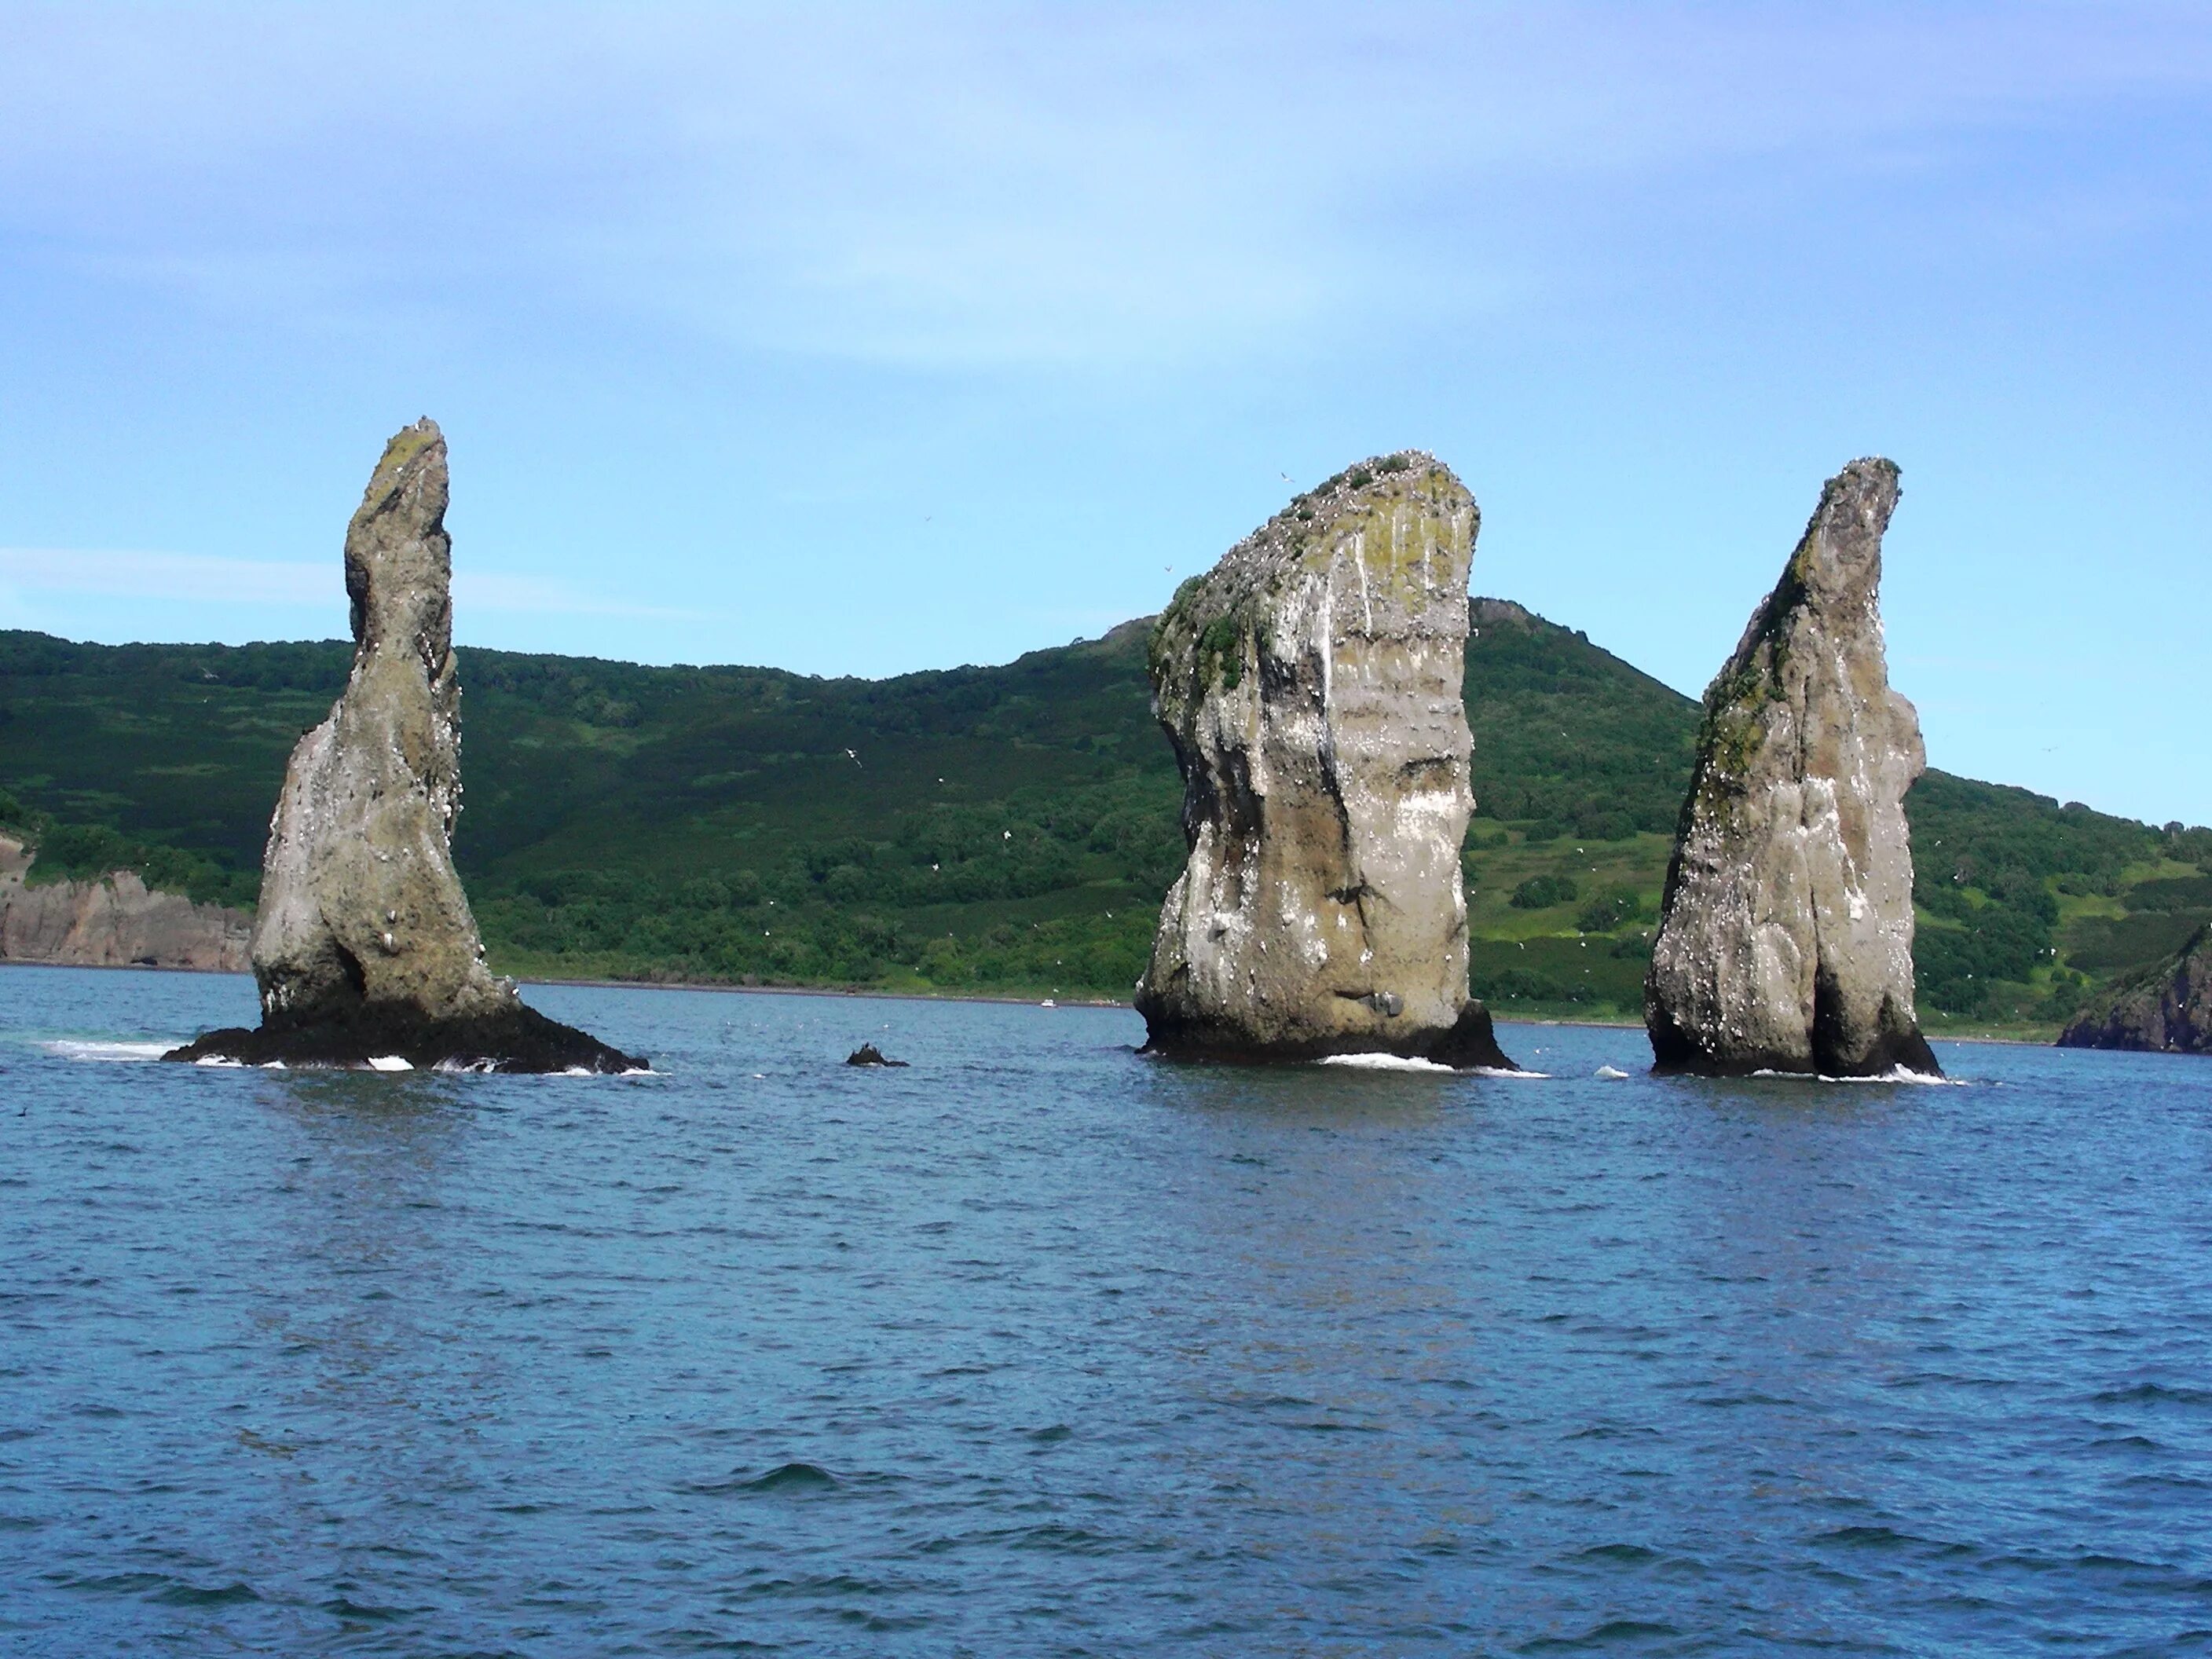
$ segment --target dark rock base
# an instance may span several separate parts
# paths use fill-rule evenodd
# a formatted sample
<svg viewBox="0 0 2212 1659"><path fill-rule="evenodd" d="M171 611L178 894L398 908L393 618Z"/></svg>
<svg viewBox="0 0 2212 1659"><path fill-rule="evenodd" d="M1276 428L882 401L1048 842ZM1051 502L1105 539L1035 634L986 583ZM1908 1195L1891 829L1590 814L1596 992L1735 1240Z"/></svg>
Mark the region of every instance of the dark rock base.
<svg viewBox="0 0 2212 1659"><path fill-rule="evenodd" d="M1176 1060L1238 1064L1302 1063L1344 1055L1370 1054L1421 1060L1461 1070L1520 1070L1498 1047L1492 1015L1480 1001L1469 1000L1454 1025L1445 1030L1413 1031L1395 1041L1342 1039L1267 1043L1252 1041L1248 1034L1179 1025L1148 1015L1147 1039L1142 1052Z"/></svg>
<svg viewBox="0 0 2212 1659"><path fill-rule="evenodd" d="M1838 1078L1877 1078L1900 1071L1937 1079L1944 1075L1927 1042L1917 1030L1885 1035L1869 1054L1849 1060L1816 1048L1812 1065L1793 1056L1749 1054L1712 1055L1697 1046L1661 1017L1647 1026L1655 1054L1654 1073L1658 1074L1743 1077L1761 1073Z"/></svg>
<svg viewBox="0 0 2212 1659"><path fill-rule="evenodd" d="M2140 1027L2118 1016L2108 1016L2102 1024L2076 1023L2067 1027L2053 1044L2058 1048L2190 1054L2212 1057L2212 1030L2169 1035L2161 1031L2156 1040Z"/></svg>
<svg viewBox="0 0 2212 1659"><path fill-rule="evenodd" d="M430 1020L412 1011L364 1009L345 1019L314 1022L265 1023L258 1029L233 1028L209 1032L162 1057L172 1061L229 1060L252 1066L280 1062L288 1066L362 1068L374 1060L397 1056L416 1068L552 1074L580 1070L598 1073L617 1073L648 1069L647 1060L623 1054L584 1032L519 1004L513 1011L487 1018Z"/></svg>

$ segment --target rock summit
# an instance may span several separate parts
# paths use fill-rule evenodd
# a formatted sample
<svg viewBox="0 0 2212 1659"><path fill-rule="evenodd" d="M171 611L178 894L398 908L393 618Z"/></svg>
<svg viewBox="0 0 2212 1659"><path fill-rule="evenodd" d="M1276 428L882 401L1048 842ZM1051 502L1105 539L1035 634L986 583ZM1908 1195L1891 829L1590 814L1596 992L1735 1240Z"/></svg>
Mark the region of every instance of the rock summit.
<svg viewBox="0 0 2212 1659"><path fill-rule="evenodd" d="M1755 611L1736 651L1708 690L1691 791L1682 812L1646 989L1646 1022L1659 1069L1735 1074L1762 1071L1856 1076L1940 1070L1917 1026L1914 1000L1912 864L1903 798L1926 763L1915 710L1888 687L1879 601L1881 539L1899 497L1899 470L1885 459L1856 460L1826 484L1815 513L1773 591Z"/></svg>
<svg viewBox="0 0 2212 1659"><path fill-rule="evenodd" d="M449 853L459 800L458 679L452 647L447 446L436 425L425 418L392 438L347 532L343 558L356 653L348 684L327 720L305 734L293 752L270 830L250 954L263 1008L259 1029L210 1031L167 1059L343 1066L403 1059L413 1066L515 1071L629 1071L645 1064L533 1010L484 966L479 933Z"/></svg>
<svg viewBox="0 0 2212 1659"><path fill-rule="evenodd" d="M1187 866L1167 896L1135 1005L1147 1020L1149 1049L1176 1055L1260 1060L1385 1053L1461 1066L1508 1067L1483 1005L1470 997L1461 849L1472 803L1463 684L1469 567L1480 517L1473 497L1449 470L1424 453L1370 459L1300 496L1179 591L1154 627L1147 651L1156 709L1184 776Z"/></svg>

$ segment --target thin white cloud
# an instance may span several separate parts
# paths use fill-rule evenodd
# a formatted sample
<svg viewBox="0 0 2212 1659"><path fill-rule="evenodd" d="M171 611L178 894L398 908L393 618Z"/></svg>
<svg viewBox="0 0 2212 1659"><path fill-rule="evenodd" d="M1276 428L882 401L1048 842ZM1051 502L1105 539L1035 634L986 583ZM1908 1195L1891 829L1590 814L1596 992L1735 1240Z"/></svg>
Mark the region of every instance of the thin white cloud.
<svg viewBox="0 0 2212 1659"><path fill-rule="evenodd" d="M665 621L713 620L713 612L640 604L599 596L561 581L499 573L462 570L453 576L453 597L457 613L464 617L477 613L604 616Z"/></svg>
<svg viewBox="0 0 2212 1659"><path fill-rule="evenodd" d="M229 307L322 325L373 323L380 302L413 314L463 291L592 307L752 348L932 366L1185 362L1411 316L1489 313L1554 279L1540 234L1593 181L1686 192L1692 172L1750 155L1810 155L1911 169L1955 136L2212 85L2212 10L2165 3L1795 6L1194 6L1158 9L1076 5L429 8L387 0L376 5L0 8L0 213L53 251Z"/></svg>
<svg viewBox="0 0 2212 1659"><path fill-rule="evenodd" d="M343 614L346 603L343 577L332 563L256 561L178 552L0 548L0 591L20 612L21 592L244 606L319 607ZM465 617L474 613L607 616L664 620L696 619L701 612L638 604L594 594L562 582L503 573L462 571L453 576L454 606Z"/></svg>
<svg viewBox="0 0 2212 1659"><path fill-rule="evenodd" d="M343 604L343 581L328 566L264 562L179 553L0 547L0 574L21 590L47 593L268 605L328 605L334 594Z"/></svg>

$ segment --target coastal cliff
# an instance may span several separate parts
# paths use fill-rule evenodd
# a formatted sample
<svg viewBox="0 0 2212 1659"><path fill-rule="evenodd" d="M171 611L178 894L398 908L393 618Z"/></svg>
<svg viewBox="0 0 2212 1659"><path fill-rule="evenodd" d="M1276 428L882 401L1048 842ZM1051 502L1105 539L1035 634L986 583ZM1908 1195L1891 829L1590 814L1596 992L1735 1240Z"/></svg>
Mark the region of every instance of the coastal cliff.
<svg viewBox="0 0 2212 1659"><path fill-rule="evenodd" d="M2066 1027L2057 1040L2059 1046L2212 1054L2212 926L2199 928L2175 956L2106 991Z"/></svg>
<svg viewBox="0 0 2212 1659"><path fill-rule="evenodd" d="M1370 459L1297 499L1180 591L1152 630L1147 655L1158 714L1184 777L1185 867L1168 894L1136 1001L1152 1049L1176 1054L1268 1060L1380 1052L1461 1066L1506 1066L1482 1005L1468 997L1461 847L1472 805L1462 687L1469 567L1480 517L1473 497L1446 466L1421 453Z"/></svg>
<svg viewBox="0 0 2212 1659"><path fill-rule="evenodd" d="M13 837L0 836L0 961L95 967L132 966L239 972L249 967L248 944L252 918L246 912L194 902L182 894L149 890L137 871L118 870L99 878L27 884L26 878L34 854Z"/></svg>
<svg viewBox="0 0 2212 1659"><path fill-rule="evenodd" d="M1646 983L1646 1024L1660 1069L1725 1073L1772 1071L1851 1076L1939 1069L1917 1024L1914 1000L1912 861L1903 798L1926 764L1915 710L1888 687L1879 601L1882 538L1899 495L1897 467L1880 458L1856 460L1826 483L1817 508L1776 587L1755 611L1735 652L1708 690L1698 752L1663 896L1661 927Z"/></svg>
<svg viewBox="0 0 2212 1659"><path fill-rule="evenodd" d="M347 1065L395 1055L418 1066L445 1065L483 1069L624 1071L643 1064L532 1010L485 967L478 930L451 857L450 840L460 799L458 674L452 647L447 446L435 423L424 419L391 439L347 532L343 561L356 652L347 686L326 720L303 736L292 755L266 847L260 905L250 948L264 1014L259 1030L210 1032L169 1057Z"/></svg>

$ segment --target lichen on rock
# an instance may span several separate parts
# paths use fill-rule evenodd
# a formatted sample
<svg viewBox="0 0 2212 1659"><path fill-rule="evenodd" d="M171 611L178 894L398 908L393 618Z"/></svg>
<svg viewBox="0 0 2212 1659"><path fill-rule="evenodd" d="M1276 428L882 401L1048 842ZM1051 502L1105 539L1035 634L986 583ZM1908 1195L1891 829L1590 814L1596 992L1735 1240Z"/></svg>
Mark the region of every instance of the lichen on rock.
<svg viewBox="0 0 2212 1659"><path fill-rule="evenodd" d="M2057 1042L2063 1047L2212 1054L2212 926L2199 928L2173 956L2151 968L2132 975L2101 994L2069 1022Z"/></svg>
<svg viewBox="0 0 2212 1659"><path fill-rule="evenodd" d="M356 651L349 683L327 720L301 738L292 756L271 826L251 953L264 1015L259 1030L212 1031L168 1057L340 1065L396 1055L420 1066L447 1065L483 1069L625 1071L644 1064L536 1012L485 967L479 933L451 857L450 841L460 800L458 676L452 647L447 447L436 424L426 419L399 432L388 444L345 537L344 565Z"/></svg>
<svg viewBox="0 0 2212 1659"><path fill-rule="evenodd" d="M1926 763L1915 710L1888 686L1879 600L1882 538L1899 497L1898 469L1885 459L1856 460L1826 484L1817 509L1774 590L1756 610L1735 652L1710 687L1691 792L1683 809L1646 988L1646 1021L1659 1068L1736 1074L1763 1070L1850 1076L1939 1070L1917 1024L1914 1002L1912 866L1903 798Z"/></svg>
<svg viewBox="0 0 2212 1659"><path fill-rule="evenodd" d="M1188 863L1167 897L1137 1000L1152 1050L1185 1055L1267 1060L1383 1052L1464 1066L1506 1066L1482 1005L1468 996L1466 912L1459 854L1472 803L1462 684L1469 566L1480 517L1474 499L1449 470L1424 453L1376 457L1298 496L1203 575L1184 583L1154 628L1147 650L1156 709L1183 772Z"/></svg>

